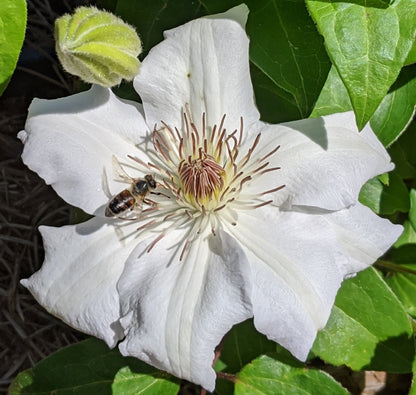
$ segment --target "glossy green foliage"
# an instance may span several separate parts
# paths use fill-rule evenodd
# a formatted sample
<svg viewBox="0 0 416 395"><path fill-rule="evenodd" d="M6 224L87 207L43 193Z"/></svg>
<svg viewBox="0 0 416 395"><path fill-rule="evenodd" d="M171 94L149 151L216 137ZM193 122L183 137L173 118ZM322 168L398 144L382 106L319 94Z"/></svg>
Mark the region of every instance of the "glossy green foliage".
<svg viewBox="0 0 416 395"><path fill-rule="evenodd" d="M311 15L317 24L318 29L325 38L325 44L329 55L347 89L356 117L357 125L361 130L374 113L398 75L406 60L408 54L413 44L416 27L416 0L397 0L389 4L379 0L359 0L352 2L306 0Z"/></svg>
<svg viewBox="0 0 416 395"><path fill-rule="evenodd" d="M398 78L382 101L370 120L371 126L382 143L386 146L391 145L399 136L411 120L415 112L416 96L416 65L403 68Z"/></svg>
<svg viewBox="0 0 416 395"><path fill-rule="evenodd" d="M15 69L25 35L26 21L26 0L1 0L0 5L0 95L3 93Z"/></svg>
<svg viewBox="0 0 416 395"><path fill-rule="evenodd" d="M390 372L410 372L415 353L412 327L405 310L394 294L375 270L371 268L360 273L353 279L345 281L337 296L331 317L325 329L319 333L313 348L313 353L327 362L337 366L346 365L355 370L386 370Z"/></svg>
<svg viewBox="0 0 416 395"><path fill-rule="evenodd" d="M135 358L123 358L117 350L111 350L102 342L96 339L89 339L59 351L42 361L32 369L20 373L12 384L9 390L10 395L28 394L33 395L49 394L62 395L72 394L83 395L128 394L139 393L147 395L160 394L172 395L177 393L179 386L171 376L147 365Z"/></svg>
<svg viewBox="0 0 416 395"><path fill-rule="evenodd" d="M224 370L228 373L235 373L241 370L245 365L249 363L259 355L271 352L276 352L277 346L275 342L269 340L263 335L255 330L252 320L248 320L238 325L233 327L226 337L221 354L222 370Z"/></svg>
<svg viewBox="0 0 416 395"><path fill-rule="evenodd" d="M314 107L315 103L328 75L330 64L324 49L322 38L318 35L314 24L308 14L303 1L299 0L273 0L268 2L249 1L250 14L247 26L247 31L251 39L250 54L250 60L258 71L252 74L253 82L258 105L264 119L270 122L279 122L308 117Z"/></svg>
<svg viewBox="0 0 416 395"><path fill-rule="evenodd" d="M398 272L389 275L386 279L387 283L395 293L400 300L408 314L415 318L416 318L416 275L403 272ZM404 268L408 268L416 272L416 263L414 264L403 265Z"/></svg>
<svg viewBox="0 0 416 395"><path fill-rule="evenodd" d="M335 67L332 66L328 75L327 79L313 110L311 114L313 118L327 115L339 112L343 112L352 110L352 108L348 93Z"/></svg>
<svg viewBox="0 0 416 395"><path fill-rule="evenodd" d="M285 395L296 395L300 394L311 395L320 395L324 394L339 395L345 395L349 393L330 376L323 372L318 370L308 369L301 367L294 367L283 363L273 357L273 355L263 355L248 365L238 374L234 394L237 395L266 394Z"/></svg>
<svg viewBox="0 0 416 395"><path fill-rule="evenodd" d="M386 174L387 180L383 180L378 177L368 181L361 189L359 197L360 202L371 208L376 213L385 215L392 214L398 211L403 212L407 212L409 209L409 201L407 188L401 177L394 171Z"/></svg>
<svg viewBox="0 0 416 395"><path fill-rule="evenodd" d="M390 146L400 135L412 119L416 102L416 65L403 68L398 78L380 104L375 113L371 116L370 123L372 128L382 143L386 146ZM333 65L313 111L310 117L315 117L352 110L351 102L346 88L335 67Z"/></svg>
<svg viewBox="0 0 416 395"><path fill-rule="evenodd" d="M400 300L409 315L416 319L416 189L411 189L409 194L410 206L408 217L404 224L404 231L399 239L395 244L391 255L391 259L397 266L396 270L387 273L386 278L387 283L395 293Z"/></svg>
<svg viewBox="0 0 416 395"><path fill-rule="evenodd" d="M395 166L395 169L398 175L403 179L409 182L414 179L416 179L416 125L413 120L409 125L406 130L394 144L390 147L388 151Z"/></svg>

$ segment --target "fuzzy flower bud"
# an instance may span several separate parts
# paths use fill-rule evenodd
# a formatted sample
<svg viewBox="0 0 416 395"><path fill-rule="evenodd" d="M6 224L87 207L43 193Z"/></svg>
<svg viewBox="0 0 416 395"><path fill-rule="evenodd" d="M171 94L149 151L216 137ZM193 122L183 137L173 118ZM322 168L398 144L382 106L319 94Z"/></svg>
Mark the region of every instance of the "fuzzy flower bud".
<svg viewBox="0 0 416 395"><path fill-rule="evenodd" d="M68 72L78 76L86 82L98 84L102 86L109 87L119 84L123 78L131 81L138 72L140 63L137 57L141 52L141 42L134 28L109 12L99 10L94 7L78 7L73 15L66 14L56 20L55 25L55 35L57 55L64 69Z"/></svg>

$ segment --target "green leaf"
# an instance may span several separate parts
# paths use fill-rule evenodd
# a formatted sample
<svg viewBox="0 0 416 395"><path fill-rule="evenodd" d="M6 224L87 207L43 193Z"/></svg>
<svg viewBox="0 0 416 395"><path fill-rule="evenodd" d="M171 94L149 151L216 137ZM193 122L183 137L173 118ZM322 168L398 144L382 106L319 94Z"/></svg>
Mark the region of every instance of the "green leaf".
<svg viewBox="0 0 416 395"><path fill-rule="evenodd" d="M363 204L369 207L378 214L389 215L398 211L403 212L407 212L409 209L409 203L408 190L401 177L399 177L396 171L388 173L389 179L388 185L386 185L376 177L368 181L362 188L359 195L359 201Z"/></svg>
<svg viewBox="0 0 416 395"><path fill-rule="evenodd" d="M274 342L269 340L263 335L256 331L252 320L248 320L233 327L228 333L225 340L221 354L220 360L222 363L222 370L224 370L228 373L235 373L239 371L247 364L260 355L270 352L275 352L277 348L277 344Z"/></svg>
<svg viewBox="0 0 416 395"><path fill-rule="evenodd" d="M408 314L415 318L416 318L416 276L412 274L402 273L398 272L396 273L392 273L386 278L386 282L397 296L401 302L405 309ZM401 265L403 266L416 271L416 264L410 264L408 265Z"/></svg>
<svg viewBox="0 0 416 395"><path fill-rule="evenodd" d="M3 93L15 69L24 38L26 25L26 0L1 0L0 5L0 95Z"/></svg>
<svg viewBox="0 0 416 395"><path fill-rule="evenodd" d="M93 217L92 215L86 213L81 209L77 207L71 207L70 224L72 225L79 224L85 222Z"/></svg>
<svg viewBox="0 0 416 395"><path fill-rule="evenodd" d="M416 245L414 244L404 244L397 248L392 248L390 251L390 260L396 263L401 263L405 264L407 263L412 264L416 264Z"/></svg>
<svg viewBox="0 0 416 395"><path fill-rule="evenodd" d="M234 395L234 384L232 381L225 379L221 379L221 377L219 377L216 382L216 385L214 394L217 395Z"/></svg>
<svg viewBox="0 0 416 395"><path fill-rule="evenodd" d="M250 38L250 57L253 83L258 106L264 120L271 122L282 122L307 117L313 108L328 74L330 63L325 51L322 39L316 30L313 21L309 16L302 0L272 0L266 3L253 0L244 1L250 9L247 27L247 32ZM162 40L164 31L206 14L213 14L225 11L242 2L238 0L209 0L193 3L186 0L149 0L145 1L119 0L116 9L117 14L137 27L142 40L145 52Z"/></svg>
<svg viewBox="0 0 416 395"><path fill-rule="evenodd" d="M314 354L318 356L328 363L338 366L345 364L354 370L384 370L390 372L403 373L410 372L415 354L412 326L403 307L391 290L372 267L358 274L355 278L344 282L338 294L329 322L323 331L319 332L312 350Z"/></svg>
<svg viewBox="0 0 416 395"><path fill-rule="evenodd" d="M137 393L152 395L157 394L174 394L178 392L179 386L167 373L159 371L134 358L123 358L117 350L111 350L102 342L96 339L89 339L61 350L46 358L33 368L19 374L13 382L9 390L10 395L30 394L35 395L44 395L48 394L63 395L71 394L84 395L126 394Z"/></svg>
<svg viewBox="0 0 416 395"><path fill-rule="evenodd" d="M220 358L215 365L215 370L220 372L224 371L228 374L233 374L238 372L247 364L260 355L270 352L275 352L278 348L283 353L289 353L274 342L269 340L263 335L257 332L251 319L234 326L227 334L221 350ZM234 384L228 380L222 379L220 375L216 385L215 393L221 395L234 394Z"/></svg>
<svg viewBox="0 0 416 395"><path fill-rule="evenodd" d="M235 386L235 395L255 394L294 395L302 394L319 395L323 394L340 395L345 395L349 393L329 375L319 370L309 369L302 367L295 367L285 364L270 356L265 355L258 358L250 364L244 367L242 371L238 374Z"/></svg>
<svg viewBox="0 0 416 395"><path fill-rule="evenodd" d="M404 231L394 245L395 248L398 248L404 245L409 244L416 244L416 232L410 221L405 221L403 225L404 225Z"/></svg>
<svg viewBox="0 0 416 395"><path fill-rule="evenodd" d="M148 53L149 50L163 39L163 31L173 28L207 13L203 5L199 2L192 4L187 0L177 0L173 1L165 0L118 0L115 12L123 19L136 27L142 42L143 52L141 57Z"/></svg>
<svg viewBox="0 0 416 395"><path fill-rule="evenodd" d="M408 54L407 59L406 57L405 65L408 65L416 63L416 42L414 42L412 47L409 53Z"/></svg>
<svg viewBox="0 0 416 395"><path fill-rule="evenodd" d="M326 80L330 67L330 63L325 51L322 39L317 32L314 24L309 16L303 0L273 0L266 2L251 0L246 2L250 9L249 19L247 25L247 32L250 37L250 60L264 75L262 76L256 73L252 74L258 106L264 120L271 122L280 122L308 117L314 107L320 92ZM270 95L264 100L262 94L265 89ZM264 110L274 106L274 111ZM289 106L290 112L285 112Z"/></svg>
<svg viewBox="0 0 416 395"><path fill-rule="evenodd" d="M318 29L324 37L328 54L336 68L348 91L354 111L356 115L357 125L360 131L369 120L396 79L413 44L416 27L416 0L396 0L390 6L379 0L355 0L354 2L305 0L311 15L317 24Z"/></svg>
<svg viewBox="0 0 416 395"><path fill-rule="evenodd" d="M402 69L398 79L384 98L377 110L373 115L370 121L371 126L375 133L384 145L387 146L393 143L406 127L412 118L416 101L416 66L411 66ZM346 89L334 65L331 70L313 111L310 117L316 117L334 113L348 111L352 109L351 103Z"/></svg>
<svg viewBox="0 0 416 395"><path fill-rule="evenodd" d="M377 136L384 145L388 146L394 142L406 127L412 118L415 110L416 98L416 65L403 68L396 82L394 83L389 92L383 99L370 121L371 126Z"/></svg>
<svg viewBox="0 0 416 395"><path fill-rule="evenodd" d="M118 0L97 0L97 4L100 9L103 9L114 13L117 5Z"/></svg>
<svg viewBox="0 0 416 395"><path fill-rule="evenodd" d="M414 121L412 121L404 132L400 136L399 138L388 150L391 157L396 166L396 172L404 179L416 179L416 125Z"/></svg>
<svg viewBox="0 0 416 395"><path fill-rule="evenodd" d="M325 84L320 94L317 102L311 115L313 118L335 113L348 111L352 109L351 102L349 98L348 93L335 67L332 65Z"/></svg>
<svg viewBox="0 0 416 395"><path fill-rule="evenodd" d="M414 231L416 231L416 189L411 189L411 190L409 194L410 198L410 202L409 219Z"/></svg>
<svg viewBox="0 0 416 395"><path fill-rule="evenodd" d="M389 173L384 173L376 177L385 185L388 186L390 182L389 175Z"/></svg>
<svg viewBox="0 0 416 395"><path fill-rule="evenodd" d="M169 381L169 375L161 371L158 371L154 368L150 368L154 371L144 374L140 373L135 369L129 366L125 366L118 371L114 377L114 381L111 387L113 395L122 394L146 394L150 395L167 394L177 394L179 389L179 385L173 381ZM145 368L149 371L149 366Z"/></svg>
<svg viewBox="0 0 416 395"><path fill-rule="evenodd" d="M293 98L291 94L278 86L266 75L252 63L250 65L251 76L256 99L256 103L261 113L262 119L273 123L276 122L297 119L300 117L299 111L297 105L293 102Z"/></svg>
<svg viewBox="0 0 416 395"><path fill-rule="evenodd" d="M408 395L416 395L416 361L416 357L413 364L413 373L412 384L410 389Z"/></svg>

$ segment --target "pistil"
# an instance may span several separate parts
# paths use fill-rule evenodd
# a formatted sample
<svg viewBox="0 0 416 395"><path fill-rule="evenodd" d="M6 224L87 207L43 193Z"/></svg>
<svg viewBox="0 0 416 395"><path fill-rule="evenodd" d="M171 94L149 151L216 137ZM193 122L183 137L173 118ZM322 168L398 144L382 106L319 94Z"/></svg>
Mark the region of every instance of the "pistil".
<svg viewBox="0 0 416 395"><path fill-rule="evenodd" d="M225 171L221 165L217 163L213 157L200 149L199 151L199 155L196 159L189 155L187 160L182 160L178 168L179 175L183 188L184 193L190 197L198 201L200 206L204 205L205 200L212 198L213 194L217 194L222 188L224 184L223 176Z"/></svg>

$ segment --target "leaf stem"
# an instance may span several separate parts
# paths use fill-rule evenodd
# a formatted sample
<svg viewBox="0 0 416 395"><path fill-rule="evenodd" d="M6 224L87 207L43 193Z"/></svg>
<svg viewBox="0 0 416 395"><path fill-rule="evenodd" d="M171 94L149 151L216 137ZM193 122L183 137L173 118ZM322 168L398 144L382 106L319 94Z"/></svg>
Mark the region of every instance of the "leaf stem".
<svg viewBox="0 0 416 395"><path fill-rule="evenodd" d="M217 361L220 357L222 350L224 346L226 335L225 335L218 346L217 347L215 351L215 354L214 359L212 365L213 367Z"/></svg>
<svg viewBox="0 0 416 395"><path fill-rule="evenodd" d="M395 264L387 261L378 260L374 265L378 268L380 269L387 269L394 272L399 272L406 273L414 275L416 275L416 270L411 269L402 265Z"/></svg>
<svg viewBox="0 0 416 395"><path fill-rule="evenodd" d="M217 377L221 379L224 379L230 381L234 383L236 382L236 376L235 374L231 374L222 372L216 372Z"/></svg>

